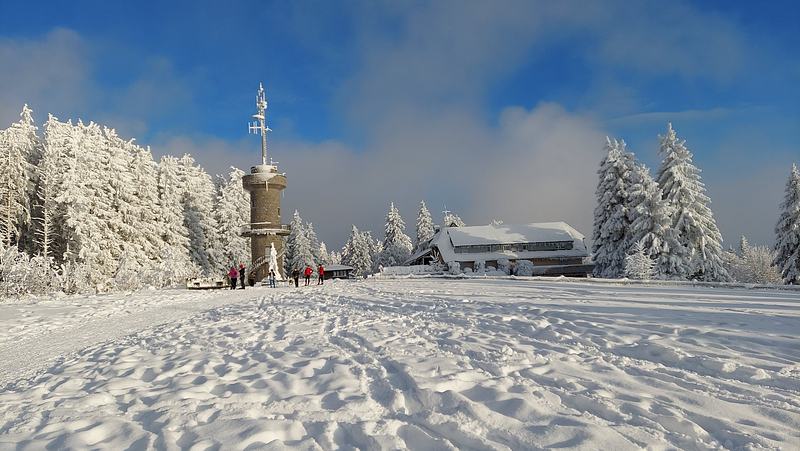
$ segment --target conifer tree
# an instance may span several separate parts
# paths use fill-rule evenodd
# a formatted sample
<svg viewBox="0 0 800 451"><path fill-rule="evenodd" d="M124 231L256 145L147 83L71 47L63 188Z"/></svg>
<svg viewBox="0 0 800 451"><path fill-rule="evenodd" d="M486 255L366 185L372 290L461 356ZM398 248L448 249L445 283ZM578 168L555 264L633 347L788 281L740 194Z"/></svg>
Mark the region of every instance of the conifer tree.
<svg viewBox="0 0 800 451"><path fill-rule="evenodd" d="M249 213L250 205L248 196L243 187L242 180L245 172L232 166L227 179L223 177L218 182L217 206L215 212L217 220L218 231L220 238L223 262L227 265L243 262L248 266L251 260L250 251L250 244L247 238L241 235L241 228L249 223Z"/></svg>
<svg viewBox="0 0 800 451"><path fill-rule="evenodd" d="M318 264L327 265L331 264L331 255L328 251L325 242L320 242L318 252L318 257L317 262Z"/></svg>
<svg viewBox="0 0 800 451"><path fill-rule="evenodd" d="M450 211L445 210L443 217L443 225L446 227L464 227L465 223L458 215Z"/></svg>
<svg viewBox="0 0 800 451"><path fill-rule="evenodd" d="M189 233L190 253L193 262L198 265L202 272L207 275L223 273L226 264L222 259L219 241L218 228L213 212L215 200L214 184L210 176L201 168L195 165L194 160L190 155L185 155L179 160L182 178L186 188L183 197L184 222Z"/></svg>
<svg viewBox="0 0 800 451"><path fill-rule="evenodd" d="M301 235L305 235L305 230L303 222L298 211L295 209L290 226L291 230L286 240L284 247L284 258L283 260L286 267L286 272L289 273L295 268L291 265L295 258L296 251L295 251L298 238Z"/></svg>
<svg viewBox="0 0 800 451"><path fill-rule="evenodd" d="M0 236L2 243L7 246L18 245L25 232L30 228L31 214L31 207L30 200L33 196L35 187L34 182L35 171L32 163L40 146L32 116L32 111L25 105L20 115L20 121L13 124L7 129L0 132Z"/></svg>
<svg viewBox="0 0 800 451"><path fill-rule="evenodd" d="M158 225L161 239L165 248L162 252L160 258L162 263L166 261L180 268L187 268L188 276L195 276L200 273L200 269L190 258L189 232L183 217L183 197L185 189L182 180L180 166L177 158L170 156L163 156L158 165Z"/></svg>
<svg viewBox="0 0 800 451"><path fill-rule="evenodd" d="M650 256L646 252L642 242L636 242L632 248L632 253L626 256L625 261L625 275L629 278L637 280L651 280L653 273L654 263Z"/></svg>
<svg viewBox="0 0 800 451"><path fill-rule="evenodd" d="M785 284L800 284L800 171L794 163L786 185L784 200L781 205L781 213L775 228L776 238L775 250L776 254L774 261L779 270Z"/></svg>
<svg viewBox="0 0 800 451"><path fill-rule="evenodd" d="M56 219L57 213L55 199L56 193L54 183L58 174L58 157L51 146L44 145L40 160L36 168L36 196L33 204L34 242L34 251L46 258L54 258L53 246L56 239Z"/></svg>
<svg viewBox="0 0 800 451"><path fill-rule="evenodd" d="M353 272L355 276L363 276L369 273L373 265L372 258L372 250L373 244L369 242L372 240L369 232L361 233L354 224L350 235L342 251L341 263L354 268Z"/></svg>
<svg viewBox="0 0 800 451"><path fill-rule="evenodd" d="M413 248L418 249L420 245L430 240L434 234L434 227L432 217L423 199L420 203L416 223L416 240Z"/></svg>
<svg viewBox="0 0 800 451"><path fill-rule="evenodd" d="M593 241L592 248L595 267L594 272L595 276L607 278L615 278L620 277L624 274L626 251L626 247L629 243L625 236L630 226L630 218L628 214L629 198L629 190L631 183L631 171L635 165L633 155L626 151L624 141L613 140L606 137L606 147L607 155L602 161L598 172L599 180L596 192L597 204L594 214Z"/></svg>
<svg viewBox="0 0 800 451"><path fill-rule="evenodd" d="M730 279L722 260L722 237L718 229L709 205L711 199L705 194L706 188L701 180L700 171L693 163L693 156L685 145L685 141L678 139L672 125L668 124L667 133L660 137L659 153L663 158L657 177L658 184L662 191L662 197L669 203L672 214L672 228L676 231L678 239L685 252L685 272L692 278L707 281L726 281Z"/></svg>
<svg viewBox="0 0 800 451"><path fill-rule="evenodd" d="M290 261L290 266L292 269L296 269L302 272L306 266L315 267L316 263L314 259L312 246L308 235L302 229L300 234L298 233L294 242L294 252L291 260Z"/></svg>
<svg viewBox="0 0 800 451"><path fill-rule="evenodd" d="M405 225L403 219L392 202L386 217L385 232L385 236L378 261L380 265L387 266L393 266L402 265L410 255L412 247L410 238L404 233Z"/></svg>
<svg viewBox="0 0 800 451"><path fill-rule="evenodd" d="M683 263L683 248L678 241L676 234L671 224L671 212L668 204L662 197L661 191L651 176L648 168L641 164L635 164L631 173L632 183L630 187L627 211L630 224L626 233L626 243L625 248L630 251L637 243L641 243L644 253L654 260L654 274L662 278L685 278Z"/></svg>
<svg viewBox="0 0 800 451"><path fill-rule="evenodd" d="M312 257L314 262L320 262L320 244L313 226L313 223L308 222L304 229L311 251Z"/></svg>

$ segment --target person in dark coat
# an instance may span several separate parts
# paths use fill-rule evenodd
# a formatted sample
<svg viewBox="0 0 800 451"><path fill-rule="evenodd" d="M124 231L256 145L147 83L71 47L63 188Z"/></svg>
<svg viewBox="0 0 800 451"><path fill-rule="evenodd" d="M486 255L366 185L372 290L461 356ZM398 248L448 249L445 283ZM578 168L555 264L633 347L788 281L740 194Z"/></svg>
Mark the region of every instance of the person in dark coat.
<svg viewBox="0 0 800 451"><path fill-rule="evenodd" d="M300 272L296 267L292 272L292 277L294 281L295 287L299 287L299 282Z"/></svg>
<svg viewBox="0 0 800 451"><path fill-rule="evenodd" d="M236 289L237 280L238 276L238 272L235 266L236 265L230 267L230 269L228 273L232 290Z"/></svg>
<svg viewBox="0 0 800 451"><path fill-rule="evenodd" d="M324 268L322 264L321 263L318 267L318 285L320 285L324 283L324 278L325 272Z"/></svg>
<svg viewBox="0 0 800 451"><path fill-rule="evenodd" d="M245 285L246 269L244 264L240 263L238 271L239 273L239 278L241 289L245 289Z"/></svg>
<svg viewBox="0 0 800 451"><path fill-rule="evenodd" d="M271 288L276 288L276 275L274 270L272 269L270 269L269 278L269 284Z"/></svg>

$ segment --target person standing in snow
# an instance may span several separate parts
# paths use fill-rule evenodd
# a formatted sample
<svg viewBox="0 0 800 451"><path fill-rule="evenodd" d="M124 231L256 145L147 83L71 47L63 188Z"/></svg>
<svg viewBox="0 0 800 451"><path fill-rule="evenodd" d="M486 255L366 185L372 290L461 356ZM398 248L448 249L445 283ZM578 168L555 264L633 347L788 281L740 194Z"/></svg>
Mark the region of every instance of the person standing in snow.
<svg viewBox="0 0 800 451"><path fill-rule="evenodd" d="M324 268L322 264L321 263L318 267L318 285L320 285L324 283L324 276L325 272Z"/></svg>
<svg viewBox="0 0 800 451"><path fill-rule="evenodd" d="M232 290L236 289L236 287L238 276L238 272L234 264L230 269L228 273L228 276L230 280L231 288Z"/></svg>
<svg viewBox="0 0 800 451"><path fill-rule="evenodd" d="M292 272L292 278L294 281L295 287L299 287L299 281L300 273L298 269L296 267Z"/></svg>
<svg viewBox="0 0 800 451"><path fill-rule="evenodd" d="M238 273L239 271L239 278L241 289L245 289L245 283L246 269L244 264L240 262Z"/></svg>
<svg viewBox="0 0 800 451"><path fill-rule="evenodd" d="M305 271L304 269L305 286L308 286L310 283L310 278L313 271L310 266L306 266Z"/></svg>
<svg viewBox="0 0 800 451"><path fill-rule="evenodd" d="M271 288L276 288L276 275L273 269L271 269L269 275L269 284Z"/></svg>

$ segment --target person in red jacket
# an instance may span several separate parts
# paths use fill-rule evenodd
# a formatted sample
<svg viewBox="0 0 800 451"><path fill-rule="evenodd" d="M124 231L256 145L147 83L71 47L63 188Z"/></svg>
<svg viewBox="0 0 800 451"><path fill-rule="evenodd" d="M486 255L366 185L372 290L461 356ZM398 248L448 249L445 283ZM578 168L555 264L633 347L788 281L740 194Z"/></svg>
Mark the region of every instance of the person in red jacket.
<svg viewBox="0 0 800 451"><path fill-rule="evenodd" d="M318 285L320 285L324 283L324 276L325 272L324 268L322 264L321 263L318 267Z"/></svg>
<svg viewBox="0 0 800 451"><path fill-rule="evenodd" d="M313 272L312 268L310 266L306 266L305 270L304 271L305 282L305 286L308 286L310 283L310 279L311 275Z"/></svg>

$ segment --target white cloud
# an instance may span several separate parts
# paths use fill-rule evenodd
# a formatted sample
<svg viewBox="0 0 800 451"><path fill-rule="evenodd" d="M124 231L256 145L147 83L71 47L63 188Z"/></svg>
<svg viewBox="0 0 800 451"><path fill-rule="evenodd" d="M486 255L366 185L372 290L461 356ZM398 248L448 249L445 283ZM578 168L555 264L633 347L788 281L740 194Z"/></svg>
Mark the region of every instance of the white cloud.
<svg viewBox="0 0 800 451"><path fill-rule="evenodd" d="M90 89L88 76L90 68L86 58L87 50L86 42L76 33L70 30L57 28L37 40L0 38L0 119L0 124L7 124L18 120L23 104L28 103L37 112L42 111L36 118L41 119L46 115L45 111L60 115L69 115L81 110L87 105L87 94Z"/></svg>

